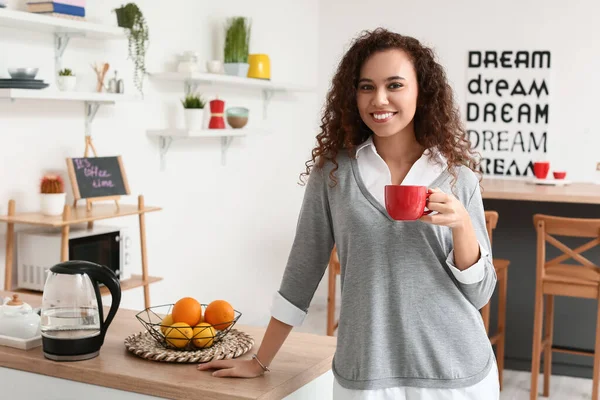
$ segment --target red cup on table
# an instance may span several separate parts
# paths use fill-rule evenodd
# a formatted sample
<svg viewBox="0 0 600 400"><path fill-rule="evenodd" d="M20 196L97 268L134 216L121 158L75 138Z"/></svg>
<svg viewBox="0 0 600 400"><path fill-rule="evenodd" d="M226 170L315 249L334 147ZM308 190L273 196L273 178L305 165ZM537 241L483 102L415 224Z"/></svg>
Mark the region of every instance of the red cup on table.
<svg viewBox="0 0 600 400"><path fill-rule="evenodd" d="M553 175L555 179L565 179L566 175L566 171L553 171Z"/></svg>
<svg viewBox="0 0 600 400"><path fill-rule="evenodd" d="M396 185L385 185L385 201L386 209L391 218L395 220L418 220L421 216L431 214L431 210L425 210L426 202L430 195L426 186Z"/></svg>
<svg viewBox="0 0 600 400"><path fill-rule="evenodd" d="M537 179L546 179L550 169L550 165L549 161L540 161L538 162L534 162L533 168L534 174Z"/></svg>

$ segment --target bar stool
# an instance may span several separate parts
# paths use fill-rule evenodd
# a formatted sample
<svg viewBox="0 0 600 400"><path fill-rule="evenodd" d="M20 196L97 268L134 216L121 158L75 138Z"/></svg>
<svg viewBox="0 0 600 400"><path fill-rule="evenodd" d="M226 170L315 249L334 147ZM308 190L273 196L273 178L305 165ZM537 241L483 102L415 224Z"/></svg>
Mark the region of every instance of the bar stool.
<svg viewBox="0 0 600 400"><path fill-rule="evenodd" d="M498 295L497 329L495 334L490 337L491 346L496 346L496 355L499 377L499 386L502 391L505 351L506 323L506 312L507 290L508 272L509 260L495 258L492 260L497 277ZM493 230L496 228L499 216L496 211L484 211L485 215L486 227L490 243L492 247ZM480 311L482 316L486 332L489 336L490 309L491 305L489 301Z"/></svg>
<svg viewBox="0 0 600 400"><path fill-rule="evenodd" d="M327 336L334 336L334 331L338 328L339 322L335 320L336 284L337 277L341 272L340 262L337 253L336 245L334 247L330 256L328 267L329 272L328 279L328 300L327 323Z"/></svg>
<svg viewBox="0 0 600 400"><path fill-rule="evenodd" d="M557 352L594 357L592 400L598 400L600 365L600 267L581 255L581 253L600 245L600 219L586 219L559 217L540 214L536 214L533 219L537 234L536 289L535 300L530 399L535 400L538 396L538 380L540 369L541 352L544 351L544 379L543 396L549 396L549 391L552 361L552 352ZM595 351L553 345L554 296L563 296L585 298L598 300L596 328ZM588 238L594 239L572 250L553 236ZM546 262L546 241L564 253ZM568 258L578 261L582 265L562 264ZM544 327L545 337L541 336Z"/></svg>

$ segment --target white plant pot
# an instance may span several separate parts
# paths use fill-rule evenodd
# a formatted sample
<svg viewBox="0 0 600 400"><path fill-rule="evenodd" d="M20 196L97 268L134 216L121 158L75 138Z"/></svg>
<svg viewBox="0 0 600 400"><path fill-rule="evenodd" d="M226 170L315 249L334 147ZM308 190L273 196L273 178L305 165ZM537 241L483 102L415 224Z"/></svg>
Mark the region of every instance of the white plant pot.
<svg viewBox="0 0 600 400"><path fill-rule="evenodd" d="M76 85L76 76L58 76L57 81L58 88L62 91L72 91L75 89Z"/></svg>
<svg viewBox="0 0 600 400"><path fill-rule="evenodd" d="M55 194L40 194L41 198L41 210L42 214L49 216L53 216L62 215L66 201L66 193L57 193Z"/></svg>
<svg viewBox="0 0 600 400"><path fill-rule="evenodd" d="M204 109L184 109L184 114L186 129L191 130L201 130L203 126L204 116Z"/></svg>
<svg viewBox="0 0 600 400"><path fill-rule="evenodd" d="M225 63L224 66L225 73L228 75L238 76L243 77L247 77L248 72L249 68L249 64L247 63Z"/></svg>

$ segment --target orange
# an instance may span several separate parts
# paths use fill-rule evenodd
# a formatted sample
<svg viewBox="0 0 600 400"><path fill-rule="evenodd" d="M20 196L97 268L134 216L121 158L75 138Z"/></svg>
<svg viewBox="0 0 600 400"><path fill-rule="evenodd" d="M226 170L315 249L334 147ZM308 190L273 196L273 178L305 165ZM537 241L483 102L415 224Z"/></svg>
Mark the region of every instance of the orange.
<svg viewBox="0 0 600 400"><path fill-rule="evenodd" d="M189 297L184 297L177 301L174 306L172 310L173 322L177 323L180 322L184 323L190 326L195 326L201 321L202 315L202 309L201 305L198 301L193 298Z"/></svg>
<svg viewBox="0 0 600 400"><path fill-rule="evenodd" d="M209 324L205 322L200 322L197 326L193 328L193 343L196 347L201 348L209 347L213 344L215 335L216 334L214 328Z"/></svg>
<svg viewBox="0 0 600 400"><path fill-rule="evenodd" d="M232 324L234 317L234 309L227 301L223 300L215 300L208 305L205 311L204 316L204 321L212 325L215 329L222 330L226 329Z"/></svg>
<svg viewBox="0 0 600 400"><path fill-rule="evenodd" d="M188 325L184 323L178 322L179 323L174 323L171 327L167 329L165 333L166 341L170 344L178 348L184 348L190 341L193 336L193 329Z"/></svg>

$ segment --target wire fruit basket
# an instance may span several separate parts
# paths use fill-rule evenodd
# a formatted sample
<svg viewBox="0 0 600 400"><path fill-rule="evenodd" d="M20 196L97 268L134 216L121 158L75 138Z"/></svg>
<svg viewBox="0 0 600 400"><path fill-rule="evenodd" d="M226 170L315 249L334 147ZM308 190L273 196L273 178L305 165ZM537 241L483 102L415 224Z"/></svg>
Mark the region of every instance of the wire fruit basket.
<svg viewBox="0 0 600 400"><path fill-rule="evenodd" d="M172 313L173 304L167 304L158 306L150 307L136 314L138 320L157 343L163 348L182 351L186 351L210 348L216 343L220 342L231 330L241 316L241 312L234 309L234 318L230 321L224 321L215 326L201 322L194 327L183 324L164 325L162 321L168 315ZM207 304L201 304L202 310L202 315L204 315Z"/></svg>

